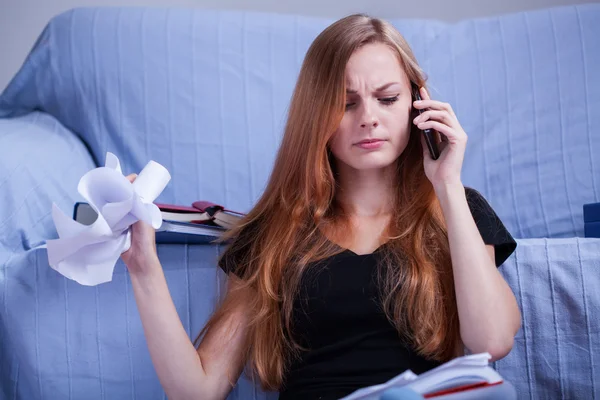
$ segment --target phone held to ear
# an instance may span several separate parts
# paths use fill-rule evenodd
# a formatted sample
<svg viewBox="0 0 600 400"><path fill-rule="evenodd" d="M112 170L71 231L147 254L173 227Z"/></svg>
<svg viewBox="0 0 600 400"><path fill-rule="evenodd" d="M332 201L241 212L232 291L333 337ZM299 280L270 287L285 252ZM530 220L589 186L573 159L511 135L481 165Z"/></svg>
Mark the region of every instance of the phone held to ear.
<svg viewBox="0 0 600 400"><path fill-rule="evenodd" d="M421 130L423 134L432 159L436 160L439 158L440 154L433 129L424 129L426 130ZM419 89L416 85L413 84L414 100L418 101L422 100ZM418 109L417 111L419 115L427 110L422 109Z"/></svg>

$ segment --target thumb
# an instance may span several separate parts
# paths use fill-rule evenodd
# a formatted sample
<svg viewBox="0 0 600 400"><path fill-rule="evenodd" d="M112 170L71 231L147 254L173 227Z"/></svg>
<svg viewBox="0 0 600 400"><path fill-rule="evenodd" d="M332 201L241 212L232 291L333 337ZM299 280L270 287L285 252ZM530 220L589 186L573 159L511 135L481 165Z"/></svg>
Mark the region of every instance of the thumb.
<svg viewBox="0 0 600 400"><path fill-rule="evenodd" d="M429 100L432 98L429 95L428 91L424 88L426 87L422 87L419 89L422 99L425 100Z"/></svg>
<svg viewBox="0 0 600 400"><path fill-rule="evenodd" d="M134 173L132 174L127 175L127 177L126 177L129 181L133 183L137 177L138 175Z"/></svg>

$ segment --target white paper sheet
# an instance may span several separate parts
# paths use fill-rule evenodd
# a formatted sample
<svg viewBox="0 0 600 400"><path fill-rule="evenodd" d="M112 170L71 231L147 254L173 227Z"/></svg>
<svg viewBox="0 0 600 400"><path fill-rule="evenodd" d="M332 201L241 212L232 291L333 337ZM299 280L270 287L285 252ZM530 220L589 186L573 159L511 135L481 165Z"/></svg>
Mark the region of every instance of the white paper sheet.
<svg viewBox="0 0 600 400"><path fill-rule="evenodd" d="M105 166L93 169L84 175L79 182L78 191L98 214L97 220L90 225L84 225L73 220L53 204L52 216L59 238L46 241L49 265L54 269L66 277L83 285L92 286L111 281L114 268L121 254L130 248L130 226L141 219L157 229L163 224L160 210L153 202L165 188L171 178L169 172L161 165L153 161L149 162L140 173L133 184L123 175L118 158L108 151L106 158Z"/></svg>
<svg viewBox="0 0 600 400"><path fill-rule="evenodd" d="M407 370L399 375L384 383L367 387L360 389L341 399L342 400L375 400L379 399L383 392L394 387L398 388L404 386L418 377L411 370Z"/></svg>
<svg viewBox="0 0 600 400"><path fill-rule="evenodd" d="M408 370L384 383L368 387L362 388L341 399L342 400L377 400L386 391L392 388L405 388L411 390L406 393L406 398L414 398L410 394L414 394L420 398L419 392L423 394L431 390L435 391L453 387L458 383L462 385L470 383L479 383L484 379L491 383L502 381L502 377L495 371L489 367L489 361L492 356L488 353L475 354L458 357L439 366L427 372L417 375Z"/></svg>

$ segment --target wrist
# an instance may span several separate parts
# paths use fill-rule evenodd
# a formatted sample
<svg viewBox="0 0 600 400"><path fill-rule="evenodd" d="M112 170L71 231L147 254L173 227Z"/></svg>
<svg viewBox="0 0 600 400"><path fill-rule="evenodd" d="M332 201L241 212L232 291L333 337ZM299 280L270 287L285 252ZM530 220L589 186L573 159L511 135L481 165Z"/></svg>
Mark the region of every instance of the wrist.
<svg viewBox="0 0 600 400"><path fill-rule="evenodd" d="M455 178L457 179L453 179L440 182L433 185L435 193L441 199L442 196L447 196L451 194L459 191L464 192L464 186L460 178Z"/></svg>
<svg viewBox="0 0 600 400"><path fill-rule="evenodd" d="M140 278L152 275L158 271L162 270L157 254L151 254L151 255L139 257L130 261L128 264L128 269L131 276L132 277Z"/></svg>

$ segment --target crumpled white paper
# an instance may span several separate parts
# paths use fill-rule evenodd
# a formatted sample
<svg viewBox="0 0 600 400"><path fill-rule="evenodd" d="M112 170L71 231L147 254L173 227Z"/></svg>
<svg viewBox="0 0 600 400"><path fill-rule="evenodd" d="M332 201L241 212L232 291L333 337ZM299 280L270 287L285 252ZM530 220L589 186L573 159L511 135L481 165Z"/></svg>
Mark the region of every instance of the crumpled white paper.
<svg viewBox="0 0 600 400"><path fill-rule="evenodd" d="M162 225L162 217L159 209L153 202L165 188L171 178L166 168L151 160L132 183L123 175L118 158L108 151L104 167L95 168L84 175L78 185L78 191L98 214L97 220L90 225L81 224L65 214L53 203L52 216L59 238L46 241L49 265L62 275L83 285L92 286L111 281L115 266L121 254L129 249L131 243L129 226L141 219L157 229Z"/></svg>

